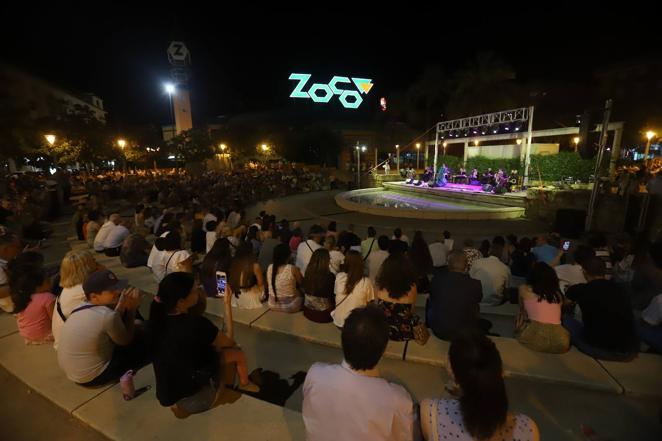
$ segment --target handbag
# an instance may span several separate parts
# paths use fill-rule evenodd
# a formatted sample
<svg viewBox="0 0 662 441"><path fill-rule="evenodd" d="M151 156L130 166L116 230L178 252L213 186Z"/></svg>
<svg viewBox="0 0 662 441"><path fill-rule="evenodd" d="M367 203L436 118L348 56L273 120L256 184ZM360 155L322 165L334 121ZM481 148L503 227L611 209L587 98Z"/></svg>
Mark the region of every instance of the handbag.
<svg viewBox="0 0 662 441"><path fill-rule="evenodd" d="M415 342L420 345L425 345L430 338L430 334L428 329L424 323L420 323L413 327L413 333Z"/></svg>

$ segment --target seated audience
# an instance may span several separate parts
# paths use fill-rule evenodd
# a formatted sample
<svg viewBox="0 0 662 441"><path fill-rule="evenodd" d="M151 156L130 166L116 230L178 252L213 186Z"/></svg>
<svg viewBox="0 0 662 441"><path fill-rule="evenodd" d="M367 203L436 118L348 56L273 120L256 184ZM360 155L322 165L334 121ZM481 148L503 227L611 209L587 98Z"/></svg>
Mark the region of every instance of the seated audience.
<svg viewBox="0 0 662 441"><path fill-rule="evenodd" d="M290 239L287 243L289 246L292 253L296 254L299 246L303 240L302 235L302 231L300 228L296 228L292 231L292 235Z"/></svg>
<svg viewBox="0 0 662 441"><path fill-rule="evenodd" d="M489 257L478 259L472 265L468 275L475 279L480 280L483 292L483 302L491 304L501 304L504 300L504 292L510 278L510 268L501 262L500 257L503 251L502 247L494 245L491 247Z"/></svg>
<svg viewBox="0 0 662 441"><path fill-rule="evenodd" d="M509 413L508 399L503 378L502 360L494 343L487 337L477 332L472 332L461 335L453 341L449 350L450 372L457 388L457 399L424 399L420 406L421 427L423 438L428 441L448 439L463 441L479 440L530 441L539 441L540 435L536 423L530 418L522 414Z"/></svg>
<svg viewBox="0 0 662 441"><path fill-rule="evenodd" d="M414 313L417 293L416 280L416 272L411 261L406 255L400 254L391 255L384 261L376 281L377 295L376 304L385 312L389 325L389 339L395 341L405 341L414 339L414 329L420 322L420 317Z"/></svg>
<svg viewBox="0 0 662 441"><path fill-rule="evenodd" d="M181 418L208 410L218 404L220 396L225 387L234 387L235 375L239 376L239 391L258 392L259 388L249 381L245 354L230 337L224 334L211 322L203 316L191 312L191 308L198 304L198 291L194 287L194 277L189 273L174 272L165 277L160 284L158 292L151 304L149 326L151 337L151 347L153 354L153 366L156 379L156 392L157 398L162 406L169 407L176 417Z"/></svg>
<svg viewBox="0 0 662 441"><path fill-rule="evenodd" d="M595 358L616 361L628 361L634 358L638 351L638 342L635 332L635 323L630 301L625 291L616 283L606 279L605 274L606 269L604 262L596 256L585 260L583 268L587 283L575 285L568 289L566 295L567 299L579 305L582 315L582 322L569 315L565 315L562 320L563 326L570 332L572 344L576 346L579 350Z"/></svg>
<svg viewBox="0 0 662 441"><path fill-rule="evenodd" d="M307 441L332 441L341 440L364 441L410 441L414 439L415 414L412 399L404 387L389 382L382 378L376 366L384 353L388 342L388 324L382 312L373 306L354 309L346 319L341 335L344 359L341 364L314 363L309 370L303 388L303 416Z"/></svg>
<svg viewBox="0 0 662 441"><path fill-rule="evenodd" d="M300 271L301 274L304 274L307 266L314 251L322 247L322 241L324 240L325 234L324 229L318 225L312 225L309 231L309 235L307 240L299 243L296 252L296 265Z"/></svg>
<svg viewBox="0 0 662 441"><path fill-rule="evenodd" d="M94 248L94 243L97 235L101 227L101 223L103 223L103 216L96 210L92 210L87 214L88 221L86 225L85 236L86 234L86 240L90 248Z"/></svg>
<svg viewBox="0 0 662 441"><path fill-rule="evenodd" d="M590 235L588 242L589 246L591 246L595 252L595 256L601 259L605 264L605 279L610 280L613 274L613 265L611 255L606 236L602 233L597 232Z"/></svg>
<svg viewBox="0 0 662 441"><path fill-rule="evenodd" d="M465 273L469 273L471 269L474 262L479 259L482 259L483 257L482 253L475 247L475 242L471 239L466 239L464 242L463 251L467 258L467 265L465 269Z"/></svg>
<svg viewBox="0 0 662 441"><path fill-rule="evenodd" d="M59 284L63 288L55 303L55 310L52 319L52 332L54 339L54 347L57 351L61 328L74 309L85 302L86 298L83 289L83 284L89 275L101 268L90 251L86 250L72 250L65 255L61 263L60 270L60 279Z"/></svg>
<svg viewBox="0 0 662 441"><path fill-rule="evenodd" d="M335 296L334 292L335 276L329 269L330 261L330 254L328 250L324 248L320 248L313 253L311 260L306 270L303 282L303 290L305 294L303 312L305 317L314 322L323 323L328 323L333 321L331 313L335 307Z"/></svg>
<svg viewBox="0 0 662 441"><path fill-rule="evenodd" d="M192 272L192 255L186 250L182 249L181 244L181 237L178 231L170 231L167 236L158 238L154 244L161 253L157 260L153 263L152 272L156 281L159 282L169 273L182 271L185 272Z"/></svg>
<svg viewBox="0 0 662 441"><path fill-rule="evenodd" d="M123 224L121 218L118 218L119 223L116 223L114 227L110 230L103 244L104 250L105 255L111 257L115 257L120 255L121 250L124 240L128 237L130 233L128 229Z"/></svg>
<svg viewBox="0 0 662 441"><path fill-rule="evenodd" d="M21 254L22 248L19 237L9 232L3 228L0 228L0 308L6 312L11 313L14 309L9 282L9 277L7 273L7 268L9 263Z"/></svg>
<svg viewBox="0 0 662 441"><path fill-rule="evenodd" d="M483 296L480 281L471 278L464 271L466 264L466 255L460 250L450 252L448 259L448 271L435 275L432 280L429 300L426 305L427 325L438 338L445 340L452 340L463 330L467 328L476 329L479 325L479 316L480 308L479 304Z"/></svg>
<svg viewBox="0 0 662 441"><path fill-rule="evenodd" d="M651 350L659 354L662 354L662 294L659 295L654 297L650 304L642 313L641 320L637 325L637 332L639 337L645 344L649 345Z"/></svg>
<svg viewBox="0 0 662 441"><path fill-rule="evenodd" d="M572 254L573 263L569 263L555 266L554 268L559 280L559 285L562 293L565 293L569 287L579 284L587 283L582 268L582 264L588 259L595 256L595 253L591 247L584 245L579 245Z"/></svg>
<svg viewBox="0 0 662 441"><path fill-rule="evenodd" d="M375 298L373 285L368 278L364 276L363 261L359 252L351 250L346 253L344 265L343 263L341 270L336 276L334 288L335 298L335 308L331 313L334 324L338 327L342 328L346 318L353 309L367 305L371 301Z"/></svg>
<svg viewBox="0 0 662 441"><path fill-rule="evenodd" d="M339 251L336 245L336 241L334 236L327 236L324 240L324 247L329 253L330 258L329 269L334 275L338 273L345 259L345 257L343 253Z"/></svg>
<svg viewBox="0 0 662 441"><path fill-rule="evenodd" d="M217 239L217 234L216 230L218 226L217 222L212 220L208 222L203 226L208 230L204 232L205 236L205 253L208 253L210 251Z"/></svg>
<svg viewBox="0 0 662 441"><path fill-rule="evenodd" d="M302 308L303 302L303 296L300 290L303 280L301 272L297 266L289 264L291 253L288 245L280 244L274 249L273 258L273 263L269 266L267 271L268 293L268 304L270 309L275 311L291 313L299 312Z"/></svg>
<svg viewBox="0 0 662 441"><path fill-rule="evenodd" d="M55 297L51 292L52 284L51 280L47 277L43 268L43 256L37 252L29 251L21 254L9 264L8 270L10 275L10 286L14 309L13 313L16 317L19 333L27 344L41 344L53 341L52 330L52 320Z"/></svg>
<svg viewBox="0 0 662 441"><path fill-rule="evenodd" d="M536 258L531 251L532 241L528 237L524 237L519 240L516 248L511 255L511 264L510 266L512 275L517 277L524 278L529 277L535 263Z"/></svg>
<svg viewBox="0 0 662 441"><path fill-rule="evenodd" d="M145 364L147 351L141 333L136 331L135 313L140 303L139 291L135 288L127 289L127 280L119 280L110 270L100 270L89 275L83 285L86 301L74 309L62 327L59 340L57 353L58 363L69 379L83 386L94 387L113 382L129 370L136 370Z"/></svg>
<svg viewBox="0 0 662 441"><path fill-rule="evenodd" d="M429 251L432 258L433 269L439 269L444 267L447 265L448 255L451 250L445 242L445 240L442 236L442 239L429 244Z"/></svg>
<svg viewBox="0 0 662 441"><path fill-rule="evenodd" d="M430 281L429 277L433 269L433 260L429 248L422 235L422 231L416 231L408 255L414 267L417 279L416 280L418 293L428 293L430 288Z"/></svg>
<svg viewBox="0 0 662 441"><path fill-rule="evenodd" d="M249 227L246 238L246 243L250 244L254 255L257 256L260 254L262 243L259 238L259 229L257 225L253 225Z"/></svg>
<svg viewBox="0 0 662 441"><path fill-rule="evenodd" d="M536 245L531 251L535 257L537 261L546 263L550 266L555 259L559 251L557 248L549 244L549 238L545 235L537 236Z"/></svg>
<svg viewBox="0 0 662 441"><path fill-rule="evenodd" d="M377 242L376 231L374 227L370 226L368 229L368 237L361 242L361 251L362 257L365 261L372 252L378 249L377 246Z"/></svg>
<svg viewBox="0 0 662 441"><path fill-rule="evenodd" d="M104 252L105 248L105 244L106 240L113 228L121 222L121 216L117 213L112 213L109 217L105 223L101 227L97 233L94 240L93 247L95 251L100 253Z"/></svg>
<svg viewBox="0 0 662 441"><path fill-rule="evenodd" d="M366 263L368 274L369 279L374 283L376 279L382 264L386 259L389 255L388 249L389 249L390 242L387 236L383 235L379 237L377 242L379 249L372 252L370 256L368 256Z"/></svg>
<svg viewBox="0 0 662 441"><path fill-rule="evenodd" d="M273 259L273 253L276 246L282 243L281 238L281 232L278 228L272 231L268 230L263 231L263 240L260 252L258 256L258 262L262 271L265 275L269 265Z"/></svg>
<svg viewBox="0 0 662 441"><path fill-rule="evenodd" d="M228 282L233 294L231 298L233 308L250 309L259 308L262 306L261 302L264 292L264 282L262 272L253 252L252 246L248 243L243 243L238 249L229 269Z"/></svg>
<svg viewBox="0 0 662 441"><path fill-rule="evenodd" d="M207 252L206 234L207 232L203 230L203 225L201 220L197 219L193 221L191 236L191 250L193 253L204 254Z"/></svg>
<svg viewBox="0 0 662 441"><path fill-rule="evenodd" d="M125 268L133 268L142 266L146 266L148 259L151 246L145 239L143 235L138 233L132 233L124 240L119 257L120 257L120 261Z"/></svg>
<svg viewBox="0 0 662 441"><path fill-rule="evenodd" d="M403 235L400 228L396 228L390 242L389 249L389 254L404 253L408 252L409 246L409 241L407 237Z"/></svg>
<svg viewBox="0 0 662 441"><path fill-rule="evenodd" d="M560 354L567 352L570 345L570 337L568 332L561 324L561 310L563 299L559 286L559 281L553 268L542 262L537 262L526 284L519 286L519 300L520 310L517 320L515 336L519 342L530 349L541 352Z"/></svg>

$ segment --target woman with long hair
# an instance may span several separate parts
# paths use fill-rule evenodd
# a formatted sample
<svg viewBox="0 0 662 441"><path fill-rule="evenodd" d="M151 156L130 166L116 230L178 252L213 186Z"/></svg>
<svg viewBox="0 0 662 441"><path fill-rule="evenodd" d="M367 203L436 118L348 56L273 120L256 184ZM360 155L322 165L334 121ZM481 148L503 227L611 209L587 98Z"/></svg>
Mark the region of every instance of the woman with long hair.
<svg viewBox="0 0 662 441"><path fill-rule="evenodd" d="M264 283L261 269L257 261L250 243L242 243L239 247L229 269L228 279L228 283L233 293L231 297L232 307L236 307L244 309L252 309L261 307L261 301L264 291Z"/></svg>
<svg viewBox="0 0 662 441"><path fill-rule="evenodd" d="M328 250L324 248L315 250L307 267L303 282L303 289L305 294L304 301L304 316L313 322L322 323L329 323L333 320L330 314L335 307L335 300L334 289L335 277L329 268L330 262L330 254Z"/></svg>
<svg viewBox="0 0 662 441"><path fill-rule="evenodd" d="M421 231L416 231L410 248L408 254L415 268L417 279L417 289L419 293L425 293L429 292L430 286L429 276L432 272L433 268L433 260L428 245L424 239Z"/></svg>
<svg viewBox="0 0 662 441"><path fill-rule="evenodd" d="M57 350L59 336L61 328L65 321L76 307L86 301L85 295L83 289L83 283L88 276L94 272L102 268L97 262L91 252L87 250L72 250L67 253L62 260L60 268L60 284L62 291L56 301L54 314L52 320L52 333L54 337L54 348Z"/></svg>
<svg viewBox="0 0 662 441"><path fill-rule="evenodd" d="M195 289L195 279L191 273L175 272L166 276L159 285L158 292L151 305L148 325L150 330L154 372L156 379L156 394L161 405L169 407L176 417L181 418L208 410L217 405L224 386L234 386L235 374L239 377L239 389L256 393L260 389L249 381L245 354L230 337L224 334L204 316L190 313L190 309L198 303L199 291Z"/></svg>
<svg viewBox="0 0 662 441"><path fill-rule="evenodd" d="M519 300L520 310L517 319L515 336L521 344L533 350L550 353L562 353L567 352L570 346L570 336L567 330L561 325L561 319L563 296L560 291L559 281L555 270L544 262L538 262L534 266L526 284L519 286Z"/></svg>
<svg viewBox="0 0 662 441"><path fill-rule="evenodd" d="M24 339L27 344L41 344L53 341L52 330L52 318L56 297L50 292L52 287L51 280L47 277L43 268L43 256L39 253L30 251L21 254L8 264L9 285L14 308L13 313L16 317L19 333Z"/></svg>
<svg viewBox="0 0 662 441"><path fill-rule="evenodd" d="M513 276L527 278L530 274L536 261L535 257L531 251L533 243L531 239L524 237L519 240L515 249L511 255L511 272Z"/></svg>
<svg viewBox="0 0 662 441"><path fill-rule="evenodd" d="M389 256L382 265L376 280L377 290L377 305L385 311L389 324L389 339L395 341L405 341L414 339L414 329L420 322L420 317L414 313L414 308L416 303L417 291L416 280L417 282L416 272L410 259L406 255L397 253Z"/></svg>
<svg viewBox="0 0 662 441"><path fill-rule="evenodd" d="M452 342L449 352L450 374L457 386L458 399L425 399L421 402L420 411L422 433L425 440L434 441L447 438L459 441L481 440L528 441L536 441L540 439L538 428L535 422L526 415L509 413L509 404L503 379L502 362L500 355L494 343L480 332L474 331L462 334Z"/></svg>
<svg viewBox="0 0 662 441"><path fill-rule="evenodd" d="M324 248L328 250L330 259L329 266L330 271L335 275L339 272L345 258L344 254L338 250L337 243L335 236L331 235L332 236L327 236L324 240Z"/></svg>
<svg viewBox="0 0 662 441"><path fill-rule="evenodd" d="M275 311L291 313L297 312L301 310L303 302L303 297L299 289L303 281L303 277L298 267L289 263L291 259L291 252L289 246L285 244L280 244L275 247L273 255L273 263L267 268L268 294L269 295L268 302L269 308Z"/></svg>
<svg viewBox="0 0 662 441"><path fill-rule="evenodd" d="M230 246L227 238L216 240L210 250L206 255L200 267L200 278L206 293L210 297L217 296L216 273L218 271L226 272L226 277L229 272L232 259L230 251Z"/></svg>
<svg viewBox="0 0 662 441"><path fill-rule="evenodd" d="M365 306L375 298L374 287L369 278L364 275L364 271L363 260L359 251L351 250L346 253L344 264L341 267L341 271L336 276L334 288L336 307L331 313L334 323L337 327L342 328L346 319L352 311L356 308Z"/></svg>

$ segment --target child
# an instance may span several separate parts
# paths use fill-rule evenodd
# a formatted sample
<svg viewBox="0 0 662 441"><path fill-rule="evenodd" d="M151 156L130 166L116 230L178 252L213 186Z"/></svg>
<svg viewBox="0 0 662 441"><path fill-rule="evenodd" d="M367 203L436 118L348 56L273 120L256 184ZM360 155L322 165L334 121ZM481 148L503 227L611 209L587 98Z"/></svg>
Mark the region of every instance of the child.
<svg viewBox="0 0 662 441"><path fill-rule="evenodd" d="M35 264L26 264L17 258L19 262L13 261L10 270L10 286L14 307L13 312L16 316L19 333L25 340L26 344L40 344L53 341L52 330L52 318L56 297L50 292L52 284L50 279L46 275L41 265Z"/></svg>

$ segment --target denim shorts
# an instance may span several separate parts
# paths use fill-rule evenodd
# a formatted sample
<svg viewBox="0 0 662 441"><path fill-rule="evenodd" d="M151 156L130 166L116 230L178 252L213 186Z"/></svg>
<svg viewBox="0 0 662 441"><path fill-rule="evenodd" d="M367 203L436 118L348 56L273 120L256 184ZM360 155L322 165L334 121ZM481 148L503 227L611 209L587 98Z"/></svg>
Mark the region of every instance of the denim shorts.
<svg viewBox="0 0 662 441"><path fill-rule="evenodd" d="M181 399L175 404L182 410L190 414L195 414L205 412L211 408L215 401L218 389L211 379L208 384L204 385L200 390L193 395Z"/></svg>

